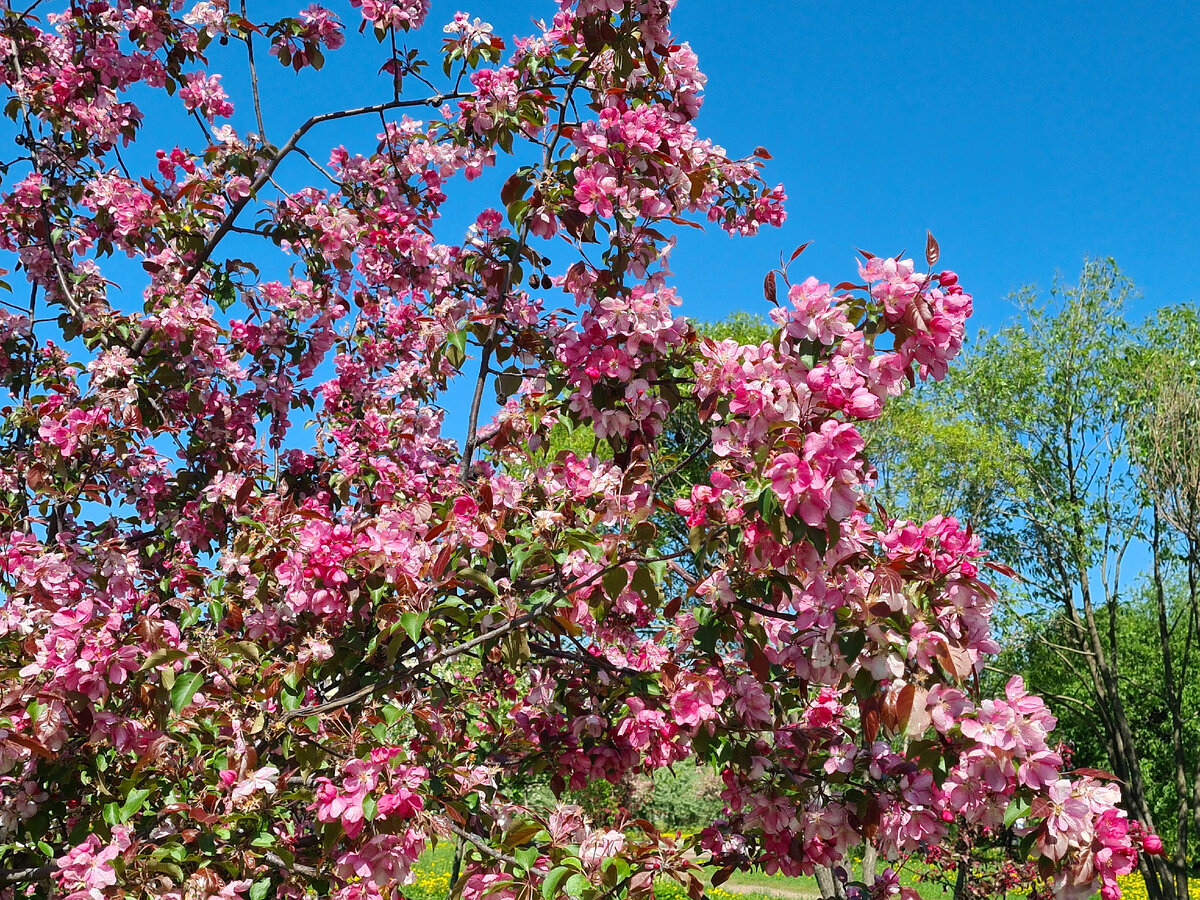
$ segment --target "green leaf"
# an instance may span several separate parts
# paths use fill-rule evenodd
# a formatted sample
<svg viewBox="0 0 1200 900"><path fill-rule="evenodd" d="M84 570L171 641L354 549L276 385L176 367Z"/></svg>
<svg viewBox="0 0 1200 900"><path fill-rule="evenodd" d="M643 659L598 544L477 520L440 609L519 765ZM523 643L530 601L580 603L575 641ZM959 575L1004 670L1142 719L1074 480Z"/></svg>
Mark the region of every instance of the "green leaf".
<svg viewBox="0 0 1200 900"><path fill-rule="evenodd" d="M602 581L604 592L608 597L615 600L625 590L629 583L629 577L627 572L621 566L610 570L602 576Z"/></svg>
<svg viewBox="0 0 1200 900"><path fill-rule="evenodd" d="M1030 805L1024 798L1014 798L1008 805L1004 814L1004 823L1005 827L1011 827L1017 820L1026 817L1031 809Z"/></svg>
<svg viewBox="0 0 1200 900"><path fill-rule="evenodd" d="M131 791L122 805L119 810L119 822L124 823L129 821L141 808L152 792L150 789L140 788Z"/></svg>
<svg viewBox="0 0 1200 900"><path fill-rule="evenodd" d="M292 711L298 709L301 704L303 698L300 693L285 689L280 692L279 696L281 704L286 711ZM314 734L317 729L313 729Z"/></svg>
<svg viewBox="0 0 1200 900"><path fill-rule="evenodd" d="M552 900L558 894L560 886L564 880L573 874L572 869L565 866L558 866L549 872L543 882L541 890L544 900Z"/></svg>
<svg viewBox="0 0 1200 900"><path fill-rule="evenodd" d="M456 368L462 365L466 358L466 349L467 333L464 329L450 333L447 337L449 344L446 353L447 360Z"/></svg>
<svg viewBox="0 0 1200 900"><path fill-rule="evenodd" d="M661 602L661 594L653 574L647 566L640 566L635 570L632 582L632 588L652 606L658 606Z"/></svg>
<svg viewBox="0 0 1200 900"><path fill-rule="evenodd" d="M539 847L532 846L513 851L513 855L527 871L533 868L540 854Z"/></svg>
<svg viewBox="0 0 1200 900"><path fill-rule="evenodd" d="M228 649L232 652L256 663L260 662L261 658L261 647L252 641L238 641L229 645Z"/></svg>
<svg viewBox="0 0 1200 900"><path fill-rule="evenodd" d="M580 897L593 886L587 877L581 873L575 873L567 881L565 888L567 894L572 897Z"/></svg>
<svg viewBox="0 0 1200 900"><path fill-rule="evenodd" d="M848 663L853 664L858 658L866 643L866 634L859 630L851 630L838 636L837 641L843 656Z"/></svg>
<svg viewBox="0 0 1200 900"><path fill-rule="evenodd" d="M139 671L144 671L158 667L167 662L173 662L187 657L186 652L175 648L160 648L147 656Z"/></svg>
<svg viewBox="0 0 1200 900"><path fill-rule="evenodd" d="M250 900L265 900L269 890L271 882L269 878L263 878L255 882L251 887L248 895Z"/></svg>
<svg viewBox="0 0 1200 900"><path fill-rule="evenodd" d="M614 870L619 878L625 878L630 874L631 868L629 862L625 858L618 856L614 856L604 860L601 867L603 871Z"/></svg>
<svg viewBox="0 0 1200 900"><path fill-rule="evenodd" d="M190 703L203 682L203 674L196 672L184 672L177 677L170 693L172 709L177 714Z"/></svg>
<svg viewBox="0 0 1200 900"><path fill-rule="evenodd" d="M538 548L532 547L528 544L519 544L512 548L511 553L512 560L509 575L511 579L516 579L523 570L528 559L535 553Z"/></svg>
<svg viewBox="0 0 1200 900"><path fill-rule="evenodd" d="M222 311L226 311L236 302L236 290L234 285L227 274L221 273L214 280L214 286L211 292L212 298Z"/></svg>
<svg viewBox="0 0 1200 900"><path fill-rule="evenodd" d="M428 616L428 612L422 612L408 611L400 615L400 624L411 640L416 643L420 637L424 623Z"/></svg>
<svg viewBox="0 0 1200 900"><path fill-rule="evenodd" d="M486 573L475 569L461 569L457 573L458 578L475 583L483 587L495 596L499 596L499 591L494 582Z"/></svg>

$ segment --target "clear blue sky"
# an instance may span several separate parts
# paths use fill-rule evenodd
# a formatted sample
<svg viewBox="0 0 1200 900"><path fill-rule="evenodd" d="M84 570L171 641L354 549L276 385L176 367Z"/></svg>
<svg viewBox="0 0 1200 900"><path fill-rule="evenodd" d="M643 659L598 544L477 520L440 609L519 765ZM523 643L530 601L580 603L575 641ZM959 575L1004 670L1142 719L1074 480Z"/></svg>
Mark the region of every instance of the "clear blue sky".
<svg viewBox="0 0 1200 900"><path fill-rule="evenodd" d="M739 156L762 144L774 155L765 176L784 183L790 196L788 224L752 239L733 239L716 230L684 234L672 262L688 314L711 320L740 309L762 312L761 275L803 240L815 240L794 271L838 281L853 274L854 246L878 253L921 252L927 227L941 242L944 264L957 270L976 298L976 326L1000 324L1014 314L1004 299L1014 288L1032 281L1047 287L1056 269L1074 278L1085 254L1113 256L1144 291L1147 307L1198 299L1192 255L1200 245L1200 74L1200 4L1180 2L1132 3L1029 2L955 4L680 0L674 16L676 36L691 43L709 79L699 130ZM297 75L265 60L268 133L278 143L308 114L387 97L387 85L374 74L383 52L373 42L351 34L348 48L333 54L324 73ZM435 0L428 24L413 43L432 50L441 42L440 26L459 8L493 22L502 38L528 33L530 18L552 16L554 0ZM307 143L317 157L339 140L364 151L372 145L378 121L323 126ZM296 4L251 2L251 17L266 18L296 8ZM214 54L214 69L229 69L228 82L242 73L244 62ZM471 191L470 203L497 205L490 182ZM236 95L239 127L251 126L250 103ZM355 10L330 3L353 29ZM183 136L194 143L194 125Z"/></svg>
<svg viewBox="0 0 1200 900"><path fill-rule="evenodd" d="M926 226L939 238L945 263L956 270L976 296L977 324L994 324L1012 315L1004 296L1024 282L1048 285L1056 268L1074 277L1085 254L1112 255L1143 289L1149 305L1195 300L1200 294L1188 259L1200 240L1200 76L1200 4L1180 2L1146 3L745 3L739 15L717 14L728 5L682 1L677 12L678 32L690 40L710 78L703 125L732 149L742 141L760 141L774 153L773 170L788 187L791 203L783 244L816 239L804 259L833 275L853 244L876 252L919 251ZM703 267L719 282L722 269L764 269L772 259L767 235L753 243L678 255L680 273Z"/></svg>
<svg viewBox="0 0 1200 900"><path fill-rule="evenodd" d="M1075 278L1084 254L1113 256L1145 293L1144 308L1199 299L1192 256L1200 245L1200 3L1024 2L960 4L680 0L674 18L677 38L690 42L710 80L698 128L736 155L762 144L773 154L765 175L789 190L789 222L750 239L685 229L672 261L686 313L707 320L739 310L763 312L761 277L785 253L804 241L815 241L793 271L837 281L852 276L855 246L877 253L921 252L926 227L941 241L943 265L956 269L976 298L975 328L998 325L1014 315L1005 297L1024 283L1048 286L1056 270ZM387 99L390 85L377 71L387 52L370 38L354 34L360 15L343 0L327 0L351 31L347 47L332 54L324 71L296 74L278 65L258 41L268 135L278 144L308 115ZM502 38L531 33L530 19L552 17L556 0L435 0L427 26L411 38L436 65L442 25L460 8L491 21ZM154 173L153 150L177 143L199 147L203 138L178 101L136 94L148 113L144 139L124 152L133 169ZM255 128L241 45L210 48L211 70L225 73L241 131ZM304 144L320 160L338 142L365 153L373 148L380 123L370 117L315 128ZM498 203L499 178L490 178L455 196L440 239L457 242L475 210ZM251 18L262 21L294 13L306 0L249 0ZM130 288L129 306L140 306L140 269L113 259L105 267ZM279 173L292 185L315 174L295 158Z"/></svg>

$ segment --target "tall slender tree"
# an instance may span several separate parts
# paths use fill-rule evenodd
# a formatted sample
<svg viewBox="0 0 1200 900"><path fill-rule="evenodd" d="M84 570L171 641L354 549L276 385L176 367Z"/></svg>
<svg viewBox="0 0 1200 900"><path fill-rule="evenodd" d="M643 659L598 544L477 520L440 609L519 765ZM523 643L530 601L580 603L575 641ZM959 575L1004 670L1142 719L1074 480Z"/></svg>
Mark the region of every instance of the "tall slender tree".
<svg viewBox="0 0 1200 900"><path fill-rule="evenodd" d="M1164 325L1173 318L1189 319L1189 311L1164 312L1159 321L1133 328L1126 319L1135 288L1111 260L1088 259L1077 284L1056 283L1045 300L1031 287L1017 295L1021 323L980 338L948 380L904 401L869 435L884 492L892 506L921 513L932 505L955 509L1021 579L1006 592L1013 633L1041 641L1084 686L1085 697L1069 697L1052 684L1039 685L1068 703L1084 701L1095 716L1108 764L1119 778L1127 806L1152 829L1156 822L1142 755L1145 723L1130 719L1128 695L1148 688L1126 676L1126 646L1118 639L1124 607L1132 599L1130 560L1144 558L1155 580L1160 626L1152 645L1138 649L1161 657L1163 682L1154 686L1170 711L1175 760L1174 855L1171 859L1143 857L1142 867L1151 897L1186 897L1189 823L1195 753L1183 740L1184 690L1195 677L1191 632L1195 612L1194 592L1175 610L1168 609L1161 573L1177 546L1193 547L1178 529L1167 537L1166 503L1179 520L1189 522L1193 468L1186 451L1196 432L1188 417L1195 389L1181 358L1195 358L1199 343L1184 352L1180 329ZM1187 630L1180 659L1172 654L1179 627Z"/></svg>

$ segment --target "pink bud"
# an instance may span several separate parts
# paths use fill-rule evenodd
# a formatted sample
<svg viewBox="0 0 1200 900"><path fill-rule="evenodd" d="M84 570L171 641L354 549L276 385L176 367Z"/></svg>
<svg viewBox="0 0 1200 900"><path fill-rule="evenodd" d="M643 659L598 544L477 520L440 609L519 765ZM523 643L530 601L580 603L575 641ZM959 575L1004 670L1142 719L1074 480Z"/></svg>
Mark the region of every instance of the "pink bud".
<svg viewBox="0 0 1200 900"><path fill-rule="evenodd" d="M1142 846L1145 853L1152 856L1157 856L1162 855L1164 847L1161 839L1157 834L1149 833L1143 839Z"/></svg>
<svg viewBox="0 0 1200 900"><path fill-rule="evenodd" d="M947 809L942 811L941 816L944 822L950 823L954 821L954 814L949 810Z"/></svg>

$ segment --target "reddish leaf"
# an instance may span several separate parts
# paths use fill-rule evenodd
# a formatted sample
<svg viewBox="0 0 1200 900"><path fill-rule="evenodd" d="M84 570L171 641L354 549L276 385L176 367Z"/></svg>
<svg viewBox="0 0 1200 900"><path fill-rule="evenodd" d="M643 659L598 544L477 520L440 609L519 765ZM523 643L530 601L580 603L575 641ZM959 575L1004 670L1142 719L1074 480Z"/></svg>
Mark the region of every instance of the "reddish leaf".
<svg viewBox="0 0 1200 900"><path fill-rule="evenodd" d="M1069 774L1084 776L1099 780L1112 781L1120 783L1124 783L1119 777L1109 772L1097 768L1087 767L1082 767L1074 770Z"/></svg>
<svg viewBox="0 0 1200 900"><path fill-rule="evenodd" d="M762 682L767 682L770 678L770 662L756 642L746 640L747 662L753 674Z"/></svg>
<svg viewBox="0 0 1200 900"><path fill-rule="evenodd" d="M630 824L639 828L649 836L656 840L659 838L660 833L656 826L648 820L643 818L638 818L633 820Z"/></svg>
<svg viewBox="0 0 1200 900"><path fill-rule="evenodd" d="M973 668L968 652L960 647L949 646L945 644L939 644L936 653L937 658L943 669L953 677L960 680L965 678L973 672Z"/></svg>
<svg viewBox="0 0 1200 900"><path fill-rule="evenodd" d="M775 271L771 269L764 278L763 289L765 298L771 303L777 305L777 287Z"/></svg>
<svg viewBox="0 0 1200 900"><path fill-rule="evenodd" d="M857 252L861 255L868 260L875 258L875 254L856 248Z"/></svg>
<svg viewBox="0 0 1200 900"><path fill-rule="evenodd" d="M629 892L631 897L635 898L649 897L653 896L654 878L654 873L646 871L639 871L632 876L630 880L630 887Z"/></svg>
<svg viewBox="0 0 1200 900"><path fill-rule="evenodd" d="M923 687L907 683L901 690L897 699L897 715L900 728L907 736L915 736L925 733L932 721L927 709L927 701L928 691Z"/></svg>
<svg viewBox="0 0 1200 900"><path fill-rule="evenodd" d="M846 281L840 283L834 287L833 291L854 290L867 290L868 286L863 284L858 284Z"/></svg>
<svg viewBox="0 0 1200 900"><path fill-rule="evenodd" d="M6 738L7 742L23 747L48 760L54 759L54 754L38 741L23 735L14 733L10 733Z"/></svg>
<svg viewBox="0 0 1200 900"><path fill-rule="evenodd" d="M435 580L441 580L450 560L454 554L454 549L450 546L446 546L441 550L437 559L434 565L432 575Z"/></svg>
<svg viewBox="0 0 1200 900"><path fill-rule="evenodd" d="M1019 573L1010 567L1004 564L992 561L986 561L985 565L1005 576L1015 580L1021 580Z"/></svg>
<svg viewBox="0 0 1200 900"><path fill-rule="evenodd" d="M763 147L760 146L755 148L753 155L758 158L768 160L773 158L771 154Z"/></svg>
<svg viewBox="0 0 1200 900"><path fill-rule="evenodd" d="M864 817L864 836L872 840L878 832L882 812L880 804L877 798L873 795L868 795Z"/></svg>
<svg viewBox="0 0 1200 900"><path fill-rule="evenodd" d="M500 194L501 201L504 206L508 207L524 193L523 187L528 187L527 183L524 177L518 173L515 173L507 179L502 188Z"/></svg>
<svg viewBox="0 0 1200 900"><path fill-rule="evenodd" d="M866 741L869 744L873 743L878 735L880 724L880 711L874 703L869 708L865 709L862 716L863 734Z"/></svg>
<svg viewBox="0 0 1200 900"><path fill-rule="evenodd" d="M927 262L931 266L936 264L940 255L940 249L938 243L930 231L927 231L927 241L925 253Z"/></svg>
<svg viewBox="0 0 1200 900"><path fill-rule="evenodd" d="M253 478L247 477L237 492L235 498L235 508L240 508L247 502L255 485Z"/></svg>
<svg viewBox="0 0 1200 900"><path fill-rule="evenodd" d="M789 263L794 260L805 251L808 246L813 242L810 240L797 247L792 253L789 259Z"/></svg>
<svg viewBox="0 0 1200 900"><path fill-rule="evenodd" d="M729 879L734 870L733 866L727 866L716 871L712 876L710 880L712 887L718 887Z"/></svg>

